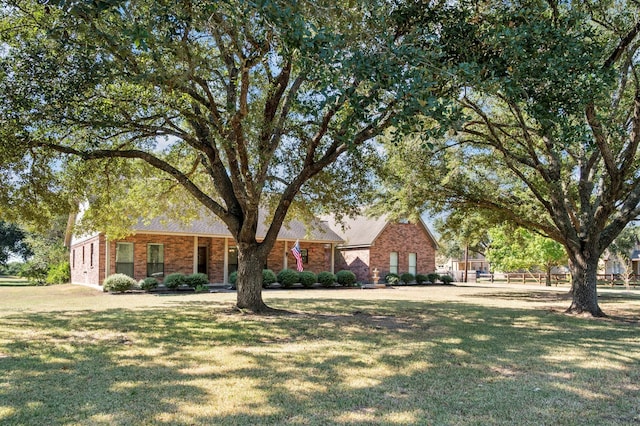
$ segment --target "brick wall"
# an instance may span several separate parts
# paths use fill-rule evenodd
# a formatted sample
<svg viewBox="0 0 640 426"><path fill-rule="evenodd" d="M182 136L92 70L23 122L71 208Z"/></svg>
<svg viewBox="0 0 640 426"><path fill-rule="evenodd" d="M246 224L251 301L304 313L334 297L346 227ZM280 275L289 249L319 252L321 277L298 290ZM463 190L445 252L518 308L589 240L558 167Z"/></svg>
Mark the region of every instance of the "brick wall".
<svg viewBox="0 0 640 426"><path fill-rule="evenodd" d="M398 273L401 274L409 271L409 253L416 253L417 261L416 269L418 274L427 274L435 271L435 247L426 230L420 223L416 224L412 223L389 223L375 241L371 248L370 259L370 271L377 267L381 281L389 271L390 265L390 252L398 252Z"/></svg>
<svg viewBox="0 0 640 426"><path fill-rule="evenodd" d="M71 282L75 284L100 284L104 279L104 264L105 260L104 247L104 235L99 235L81 242L71 247L70 254Z"/></svg>
<svg viewBox="0 0 640 426"><path fill-rule="evenodd" d="M338 251L336 255L336 263L335 272L346 269L352 271L356 276L357 282L370 282L370 273L369 269L370 261L370 250L367 248L358 248L356 249L346 249Z"/></svg>

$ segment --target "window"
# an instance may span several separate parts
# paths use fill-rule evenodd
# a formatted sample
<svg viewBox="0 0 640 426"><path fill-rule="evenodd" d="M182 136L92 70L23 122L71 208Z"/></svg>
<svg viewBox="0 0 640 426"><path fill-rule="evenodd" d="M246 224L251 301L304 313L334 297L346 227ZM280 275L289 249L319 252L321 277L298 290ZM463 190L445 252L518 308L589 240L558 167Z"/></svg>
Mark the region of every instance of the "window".
<svg viewBox="0 0 640 426"><path fill-rule="evenodd" d="M85 247L83 244L82 251L82 263L84 266L85 262Z"/></svg>
<svg viewBox="0 0 640 426"><path fill-rule="evenodd" d="M417 272L417 253L409 253L408 261L409 265L408 272L414 275L415 276Z"/></svg>
<svg viewBox="0 0 640 426"><path fill-rule="evenodd" d="M90 245L90 267L92 267L94 266L93 262L94 256L94 245L92 242Z"/></svg>
<svg viewBox="0 0 640 426"><path fill-rule="evenodd" d="M394 274L398 274L398 253L396 252L391 252L390 255L390 265L389 272Z"/></svg>
<svg viewBox="0 0 640 426"><path fill-rule="evenodd" d="M302 262L305 264L309 263L308 262L308 249L301 249L300 252L301 252Z"/></svg>
<svg viewBox="0 0 640 426"><path fill-rule="evenodd" d="M121 273L133 277L134 275L134 247L133 243L116 243L116 273Z"/></svg>
<svg viewBox="0 0 640 426"><path fill-rule="evenodd" d="M75 268L76 255L76 251L75 248L72 252L72 268Z"/></svg>
<svg viewBox="0 0 640 426"><path fill-rule="evenodd" d="M164 275L164 244L147 244L147 277L160 277Z"/></svg>

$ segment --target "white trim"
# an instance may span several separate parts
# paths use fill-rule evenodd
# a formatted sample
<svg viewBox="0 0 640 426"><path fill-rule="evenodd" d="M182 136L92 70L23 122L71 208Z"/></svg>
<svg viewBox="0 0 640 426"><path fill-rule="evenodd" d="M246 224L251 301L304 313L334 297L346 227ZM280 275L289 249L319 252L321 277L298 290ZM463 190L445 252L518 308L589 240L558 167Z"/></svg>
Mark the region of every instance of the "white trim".
<svg viewBox="0 0 640 426"><path fill-rule="evenodd" d="M333 274L335 274L335 257L336 245L332 243L330 248L331 252L330 259L331 257L331 264L330 266L332 275Z"/></svg>
<svg viewBox="0 0 640 426"><path fill-rule="evenodd" d="M197 273L198 259L198 236L194 234L193 241L193 274Z"/></svg>
<svg viewBox="0 0 640 426"><path fill-rule="evenodd" d="M283 261L283 269L287 269L288 267L288 255L287 257L288 249L288 242L286 239L284 242Z"/></svg>
<svg viewBox="0 0 640 426"><path fill-rule="evenodd" d="M228 284L228 255L229 243L228 245L229 239L225 237L224 241L224 245L223 266L223 284Z"/></svg>
<svg viewBox="0 0 640 426"><path fill-rule="evenodd" d="M105 271L104 269L105 275L105 280L107 276L109 276L111 262L110 261L110 243L109 239L108 239L105 234L104 240L105 238ZM99 278L99 272L98 274L98 280Z"/></svg>

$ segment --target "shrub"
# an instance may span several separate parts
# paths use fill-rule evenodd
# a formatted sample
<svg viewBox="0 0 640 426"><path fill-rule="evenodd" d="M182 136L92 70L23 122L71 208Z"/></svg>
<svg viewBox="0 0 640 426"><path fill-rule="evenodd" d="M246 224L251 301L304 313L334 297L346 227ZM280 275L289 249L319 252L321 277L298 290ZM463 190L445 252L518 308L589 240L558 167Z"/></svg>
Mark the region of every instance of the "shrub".
<svg viewBox="0 0 640 426"><path fill-rule="evenodd" d="M452 276L448 275L442 275L441 277L440 275L440 280L446 285L448 285L452 283L454 281Z"/></svg>
<svg viewBox="0 0 640 426"><path fill-rule="evenodd" d="M417 274L415 278L417 284L423 284L429 281L429 279L427 275L421 274Z"/></svg>
<svg viewBox="0 0 640 426"><path fill-rule="evenodd" d="M236 270L229 275L229 283L235 286L235 285L237 281L237 277L238 273Z"/></svg>
<svg viewBox="0 0 640 426"><path fill-rule="evenodd" d="M132 288L136 285L136 281L131 277L127 275L118 273L111 275L104 280L103 285L103 290L111 292L123 292L128 290Z"/></svg>
<svg viewBox="0 0 640 426"><path fill-rule="evenodd" d="M307 288L312 287L317 281L317 279L316 274L310 271L304 271L299 274L299 280L302 285Z"/></svg>
<svg viewBox="0 0 640 426"><path fill-rule="evenodd" d="M440 276L436 273L429 273L427 276L429 281L432 283L436 283L436 281L440 279Z"/></svg>
<svg viewBox="0 0 640 426"><path fill-rule="evenodd" d="M195 288L195 292L198 293L203 293L208 291L209 290L208 286L204 285L197 285Z"/></svg>
<svg viewBox="0 0 640 426"><path fill-rule="evenodd" d="M205 286L209 284L209 280L207 275L203 273L194 273L196 274L192 274L185 277L185 284L191 288L195 288L199 286Z"/></svg>
<svg viewBox="0 0 640 426"><path fill-rule="evenodd" d="M70 265L68 261L65 261L58 264L52 266L48 269L46 279L46 284L59 284L68 283L70 280Z"/></svg>
<svg viewBox="0 0 640 426"><path fill-rule="evenodd" d="M334 283L336 281L336 277L333 273L326 271L322 271L324 272L320 272L317 276L317 282L321 284L324 287L331 287Z"/></svg>
<svg viewBox="0 0 640 426"><path fill-rule="evenodd" d="M390 273L386 275L385 278L386 283L390 284L391 285L397 285L400 280L400 278L397 274L393 273Z"/></svg>
<svg viewBox="0 0 640 426"><path fill-rule="evenodd" d="M291 287L295 283L299 282L299 272L289 269L284 269L278 273L277 278L278 282L285 288Z"/></svg>
<svg viewBox="0 0 640 426"><path fill-rule="evenodd" d="M346 270L340 270L336 275L336 279L339 284L344 286L346 287L350 286L354 284L356 280L356 276L355 275L352 271Z"/></svg>
<svg viewBox="0 0 640 426"><path fill-rule="evenodd" d="M139 281L138 286L139 284L140 290L141 289L145 291L150 291L158 287L158 282L155 278L151 277L147 277Z"/></svg>
<svg viewBox="0 0 640 426"><path fill-rule="evenodd" d="M173 273L166 276L164 280L164 285L169 289L174 290L178 288L182 285L186 284L186 276L182 273Z"/></svg>
<svg viewBox="0 0 640 426"><path fill-rule="evenodd" d="M411 273L406 272L408 273L404 273L400 276L400 280L405 284L409 284L411 283L415 280L415 276Z"/></svg>
<svg viewBox="0 0 640 426"><path fill-rule="evenodd" d="M262 272L262 284L263 288L265 288L276 282L277 282L277 277L275 273L270 269L264 269Z"/></svg>
<svg viewBox="0 0 640 426"><path fill-rule="evenodd" d="M30 283L34 285L42 285L46 284L47 269L45 264L44 266L38 262L28 261L23 264L19 275L24 278L27 278Z"/></svg>

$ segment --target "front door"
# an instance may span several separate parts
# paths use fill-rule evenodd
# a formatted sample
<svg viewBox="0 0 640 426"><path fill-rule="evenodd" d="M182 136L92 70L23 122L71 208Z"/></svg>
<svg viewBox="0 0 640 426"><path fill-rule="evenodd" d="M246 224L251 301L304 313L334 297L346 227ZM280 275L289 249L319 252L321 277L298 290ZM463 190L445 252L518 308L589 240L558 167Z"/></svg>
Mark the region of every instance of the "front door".
<svg viewBox="0 0 640 426"><path fill-rule="evenodd" d="M207 265L207 248L206 246L202 246L198 248L197 271L199 273L208 274Z"/></svg>

